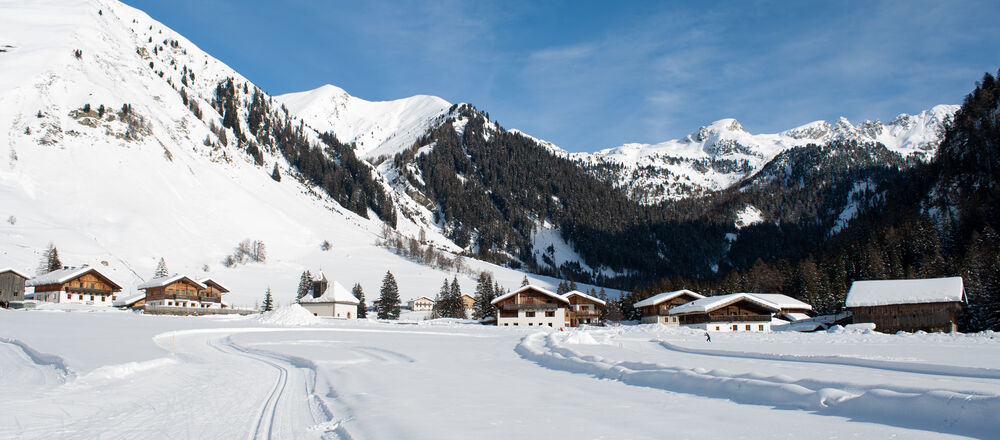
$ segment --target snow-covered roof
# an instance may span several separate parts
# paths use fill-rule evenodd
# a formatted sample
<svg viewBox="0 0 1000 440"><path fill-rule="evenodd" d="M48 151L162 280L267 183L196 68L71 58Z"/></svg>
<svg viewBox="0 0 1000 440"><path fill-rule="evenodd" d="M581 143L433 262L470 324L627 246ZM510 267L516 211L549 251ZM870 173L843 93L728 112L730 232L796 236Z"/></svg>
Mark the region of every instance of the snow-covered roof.
<svg viewBox="0 0 1000 440"><path fill-rule="evenodd" d="M231 290L224 286L220 283L212 278L204 278L197 281L207 286L210 283L216 286L216 288L223 293L227 293Z"/></svg>
<svg viewBox="0 0 1000 440"><path fill-rule="evenodd" d="M633 307L638 308L642 307L653 306L663 302L668 301L685 294L695 297L697 299L705 298L705 296L689 290L684 289L670 292L664 292L645 299L634 304Z"/></svg>
<svg viewBox="0 0 1000 440"><path fill-rule="evenodd" d="M528 290L533 290L544 294L565 303L568 303L568 300L562 296L541 287L529 284L520 288L516 290L500 296L491 301L491 304L495 304L503 300Z"/></svg>
<svg viewBox="0 0 1000 440"><path fill-rule="evenodd" d="M332 288L329 289L319 297L314 297L311 295L307 295L297 300L301 303L336 303L359 304L360 300L352 295L346 288L337 281L333 281Z"/></svg>
<svg viewBox="0 0 1000 440"><path fill-rule="evenodd" d="M113 306L118 307L123 307L130 306L136 303L141 300L145 299L146 296L145 293L141 293L125 298L121 298L113 302Z"/></svg>
<svg viewBox="0 0 1000 440"><path fill-rule="evenodd" d="M122 287L93 267L86 266L75 268L68 268L56 270L33 278L26 282L26 286L39 286L55 284L62 284L77 278L91 272L95 273L99 277L104 279L107 283L120 290Z"/></svg>
<svg viewBox="0 0 1000 440"><path fill-rule="evenodd" d="M964 298L964 286L962 277L950 277L946 278L922 279L854 281L847 296L846 307L858 307L903 304L934 303L941 302L962 302Z"/></svg>
<svg viewBox="0 0 1000 440"><path fill-rule="evenodd" d="M410 300L415 302L417 301L424 300L432 302L434 302L434 300L425 296L421 296L423 297L414 298L416 299Z"/></svg>
<svg viewBox="0 0 1000 440"><path fill-rule="evenodd" d="M776 312L780 311L780 307L770 302L746 293L733 293L733 294L705 297L670 309L669 315L677 315L695 313L707 313L740 301L745 300L755 303L766 309Z"/></svg>
<svg viewBox="0 0 1000 440"><path fill-rule="evenodd" d="M0 274L6 273L9 272L14 273L14 274L26 279L29 279L30 277L19 271L10 267L8 267L0 269Z"/></svg>
<svg viewBox="0 0 1000 440"><path fill-rule="evenodd" d="M568 300L572 296L579 296L584 298L598 303L602 305L606 305L605 301L595 297L589 295L579 291L573 290L562 295Z"/></svg>
<svg viewBox="0 0 1000 440"><path fill-rule="evenodd" d="M793 322L796 322L806 320L811 318L807 315L803 313L788 313L783 315L785 318Z"/></svg>
<svg viewBox="0 0 1000 440"><path fill-rule="evenodd" d="M185 275L175 274L170 276L155 278L140 284L135 288L142 290L153 288L163 287L168 285L185 279L187 280L201 289L205 289L208 288L204 284Z"/></svg>
<svg viewBox="0 0 1000 440"><path fill-rule="evenodd" d="M812 306L809 304L786 295L781 294L761 293L749 293L751 295L777 305L782 309L799 309L812 310Z"/></svg>

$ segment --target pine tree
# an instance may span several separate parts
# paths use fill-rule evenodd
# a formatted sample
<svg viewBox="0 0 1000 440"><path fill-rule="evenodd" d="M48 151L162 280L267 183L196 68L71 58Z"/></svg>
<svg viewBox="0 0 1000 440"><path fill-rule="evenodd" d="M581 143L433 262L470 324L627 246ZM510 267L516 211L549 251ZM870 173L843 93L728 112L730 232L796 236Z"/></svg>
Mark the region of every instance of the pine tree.
<svg viewBox="0 0 1000 440"><path fill-rule="evenodd" d="M155 270L153 278L160 278L169 276L169 271L166 266L165 259L161 257L161 259L158 264Z"/></svg>
<svg viewBox="0 0 1000 440"><path fill-rule="evenodd" d="M456 276L453 279L450 288L450 295L452 303L451 310L451 317L455 318L464 319L468 318L465 307L461 299L462 293Z"/></svg>
<svg viewBox="0 0 1000 440"><path fill-rule="evenodd" d="M430 319L435 319L445 317L448 315L448 309L450 306L450 287L447 278L445 278L442 286L435 298L435 300L431 310Z"/></svg>
<svg viewBox="0 0 1000 440"><path fill-rule="evenodd" d="M47 248L43 253L37 271L39 275L45 274L62 268L62 264L59 258L57 249L51 242Z"/></svg>
<svg viewBox="0 0 1000 440"><path fill-rule="evenodd" d="M572 291L577 291L578 289L577 285L574 280L570 280L567 286L568 289L567 292Z"/></svg>
<svg viewBox="0 0 1000 440"><path fill-rule="evenodd" d="M360 283L356 283L352 289L352 293L359 301L357 313L357 317L360 319L367 319L367 305L365 299L364 293L362 287Z"/></svg>
<svg viewBox="0 0 1000 440"><path fill-rule="evenodd" d="M380 319L398 319L400 314L399 301L400 301L398 287L394 277L390 271L386 272L381 289L377 307L377 317Z"/></svg>
<svg viewBox="0 0 1000 440"><path fill-rule="evenodd" d="M524 287L528 285L529 285L529 281L526 275L525 275L522 280L520 286L520 287Z"/></svg>
<svg viewBox="0 0 1000 440"><path fill-rule="evenodd" d="M487 318L495 314L494 307L491 302L496 296L493 286L493 280L491 274L487 272L481 272L477 283L475 295L474 310L472 318L478 320Z"/></svg>
<svg viewBox="0 0 1000 440"><path fill-rule="evenodd" d="M281 181L281 177L277 163L275 163L272 174L271 176L274 181L279 182Z"/></svg>
<svg viewBox="0 0 1000 440"><path fill-rule="evenodd" d="M268 285L266 292L262 308L262 312L266 312L274 310L274 305L270 287Z"/></svg>
<svg viewBox="0 0 1000 440"><path fill-rule="evenodd" d="M297 290L297 299L300 299L311 293L313 285L312 276L310 271L306 270L301 274L300 279Z"/></svg>
<svg viewBox="0 0 1000 440"><path fill-rule="evenodd" d="M556 294L561 295L562 295L572 290L573 289L570 289L569 285L565 280L561 280L557 288Z"/></svg>

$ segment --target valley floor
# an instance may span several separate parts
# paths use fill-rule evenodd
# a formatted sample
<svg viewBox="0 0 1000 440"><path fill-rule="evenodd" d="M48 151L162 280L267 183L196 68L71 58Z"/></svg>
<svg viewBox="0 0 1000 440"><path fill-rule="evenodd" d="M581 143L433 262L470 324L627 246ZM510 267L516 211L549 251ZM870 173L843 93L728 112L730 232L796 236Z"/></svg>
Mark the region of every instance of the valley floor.
<svg viewBox="0 0 1000 440"><path fill-rule="evenodd" d="M833 333L714 334L711 343L698 331L645 325L544 332L443 321L392 323L319 319L285 308L268 317L186 317L146 316L125 312L0 311L0 438L353 438L637 438L985 438L1000 430L1000 368L1000 341L992 335Z"/></svg>

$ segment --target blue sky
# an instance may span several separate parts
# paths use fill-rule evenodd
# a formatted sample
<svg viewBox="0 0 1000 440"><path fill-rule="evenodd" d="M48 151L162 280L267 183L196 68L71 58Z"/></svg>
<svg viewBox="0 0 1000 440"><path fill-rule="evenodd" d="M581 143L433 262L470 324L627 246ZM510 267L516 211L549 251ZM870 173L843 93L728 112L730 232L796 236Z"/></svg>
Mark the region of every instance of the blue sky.
<svg viewBox="0 0 1000 440"><path fill-rule="evenodd" d="M940 103L960 103L984 72L1000 69L1000 5L994 1L695 2L639 1L621 2L557 1L544 2L423 0L388 2L221 0L124 0L176 30L272 94L308 90L330 83L368 100L394 99L417 94L437 95L451 102L471 102L506 128L518 128L572 151L593 151L630 142L652 143L681 137L712 121L733 116L753 133L775 132L820 119L890 119L900 113L915 113Z"/></svg>

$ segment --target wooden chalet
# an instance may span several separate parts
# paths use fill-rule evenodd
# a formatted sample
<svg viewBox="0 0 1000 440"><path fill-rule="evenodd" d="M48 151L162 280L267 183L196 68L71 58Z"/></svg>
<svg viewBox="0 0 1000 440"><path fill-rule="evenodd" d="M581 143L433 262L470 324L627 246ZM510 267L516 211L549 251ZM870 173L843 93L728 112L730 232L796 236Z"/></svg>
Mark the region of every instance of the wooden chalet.
<svg viewBox="0 0 1000 440"><path fill-rule="evenodd" d="M93 267L85 266L77 268L66 268L47 273L28 280L25 285L34 288L34 299L38 301L91 305L112 305L122 287Z"/></svg>
<svg viewBox="0 0 1000 440"><path fill-rule="evenodd" d="M415 311L431 311L433 308L434 300L425 296L424 296L408 301L408 309Z"/></svg>
<svg viewBox="0 0 1000 440"><path fill-rule="evenodd" d="M188 276L175 274L170 276L155 278L138 285L137 289L145 291L145 305L147 309L167 307L172 308L221 308L221 298L214 294L210 294L208 286Z"/></svg>
<svg viewBox="0 0 1000 440"><path fill-rule="evenodd" d="M222 295L230 292L230 290L212 278L203 278L198 281L206 286L206 290L202 292L201 299L202 303L210 302L213 303L218 303L219 308L225 308L229 307L222 301Z"/></svg>
<svg viewBox="0 0 1000 440"><path fill-rule="evenodd" d="M670 309L669 315L678 317L678 324L708 331L733 332L765 332L770 330L772 314L779 312L780 308L774 304L746 293L736 293L725 295L715 296L702 298Z"/></svg>
<svg viewBox="0 0 1000 440"><path fill-rule="evenodd" d="M563 297L568 300L569 304L567 310L566 325L570 327L577 327L581 325L599 325L601 322L601 315L606 303L604 300L574 290L563 294Z"/></svg>
<svg viewBox="0 0 1000 440"><path fill-rule="evenodd" d="M0 270L0 307L9 307L11 302L24 300L25 284L30 277L12 268L4 268Z"/></svg>
<svg viewBox="0 0 1000 440"><path fill-rule="evenodd" d="M812 305L786 295L769 293L750 293L755 297L769 302L779 307L780 311L774 316L791 322L805 320L810 318L808 314L812 311Z"/></svg>
<svg viewBox="0 0 1000 440"><path fill-rule="evenodd" d="M911 332L920 330L930 332L950 332L957 331L957 320L966 299L962 277L950 277L949 278L894 280L854 281L846 299L846 307L852 314L854 323L874 323L877 331L888 333L902 331Z"/></svg>
<svg viewBox="0 0 1000 440"><path fill-rule="evenodd" d="M544 326L556 328L561 328L565 326L567 321L567 309L569 305L569 300L555 293L543 288L529 284L509 293L495 298L491 303L496 309L498 326Z"/></svg>
<svg viewBox="0 0 1000 440"><path fill-rule="evenodd" d="M472 316L474 313L475 298L467 294L462 294L460 298L461 302L466 314L466 318Z"/></svg>
<svg viewBox="0 0 1000 440"><path fill-rule="evenodd" d="M689 290L681 290L660 293L633 304L634 308L641 312L641 323L654 323L676 325L678 324L678 316L670 316L669 312L672 308L700 299L705 298L705 296Z"/></svg>

